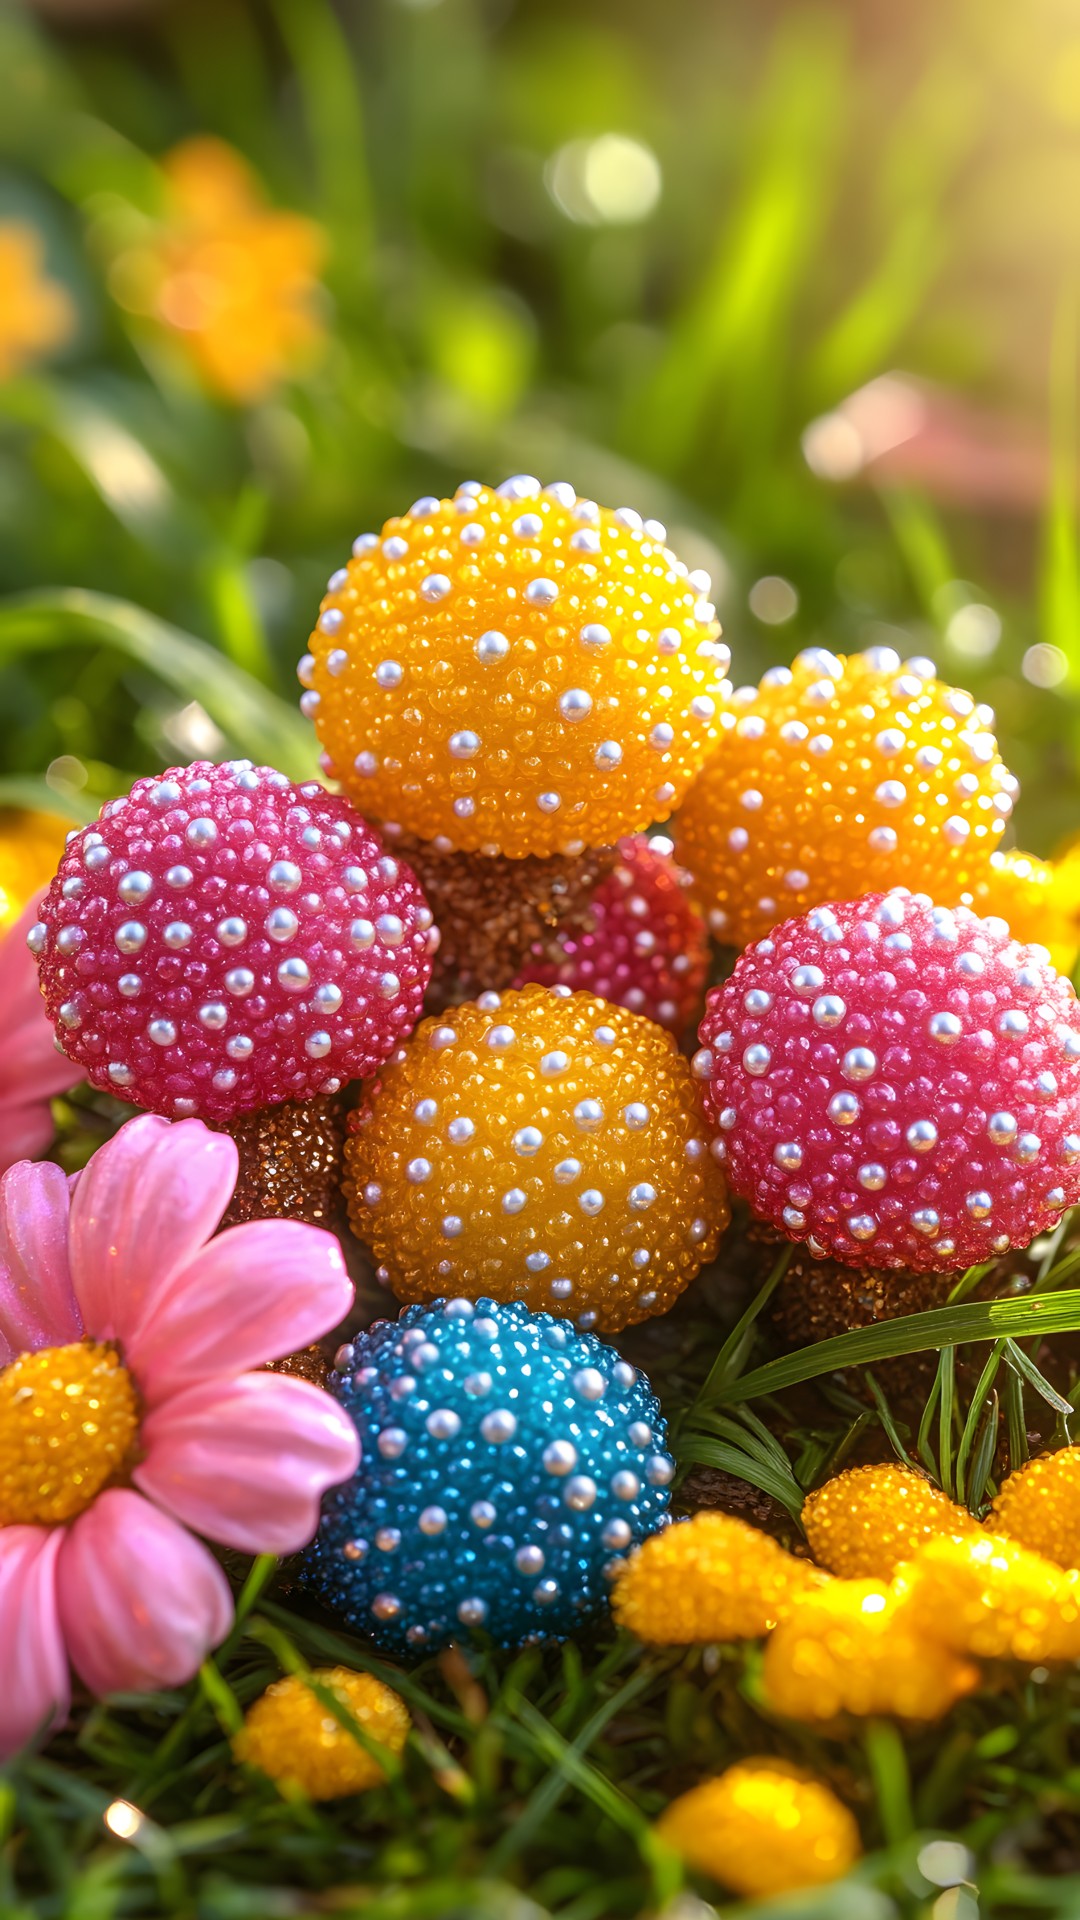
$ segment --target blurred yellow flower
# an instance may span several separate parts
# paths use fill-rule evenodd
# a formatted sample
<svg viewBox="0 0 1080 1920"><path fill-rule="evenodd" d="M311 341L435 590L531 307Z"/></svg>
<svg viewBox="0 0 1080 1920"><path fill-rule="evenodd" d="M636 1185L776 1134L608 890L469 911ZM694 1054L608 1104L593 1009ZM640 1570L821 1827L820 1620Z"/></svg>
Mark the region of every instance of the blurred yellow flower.
<svg viewBox="0 0 1080 1920"><path fill-rule="evenodd" d="M3 810L0 814L0 935L17 920L36 889L45 891L59 863L71 822L50 814L29 811Z"/></svg>
<svg viewBox="0 0 1080 1920"><path fill-rule="evenodd" d="M320 1801L361 1792L383 1782L386 1776L377 1758L359 1743L351 1731L337 1721L299 1675L289 1674L272 1684L248 1710L243 1726L233 1739L235 1758L260 1769L282 1786ZM325 1685L369 1737L395 1755L403 1750L410 1728L410 1715L401 1697L374 1676L340 1667L316 1670L311 1677Z"/></svg>
<svg viewBox="0 0 1080 1920"><path fill-rule="evenodd" d="M74 305L64 287L45 273L43 241L35 228L21 221L0 221L0 381L11 378L36 359L66 342L73 333L76 315Z"/></svg>
<svg viewBox="0 0 1080 1920"><path fill-rule="evenodd" d="M941 1625L926 1613L915 1614L907 1590L875 1580L836 1579L824 1588L803 1594L777 1627L766 1644L763 1673L765 1697L773 1709L794 1720L830 1722L843 1712L859 1716L892 1714L914 1721L935 1721L978 1684L978 1669L941 1641ZM919 1569L933 1547L954 1543L936 1541L916 1557Z"/></svg>
<svg viewBox="0 0 1080 1920"><path fill-rule="evenodd" d="M659 1836L692 1867L713 1877L738 1894L754 1898L825 1884L845 1874L862 1852L855 1818L823 1780L776 1757L754 1756L737 1763L720 1776L707 1780L670 1804L658 1822Z"/></svg>
<svg viewBox="0 0 1080 1920"><path fill-rule="evenodd" d="M237 151L215 138L197 137L180 144L164 158L165 215L145 240L124 250L114 263L109 282L116 299L129 311L148 316L179 338L208 387L236 403L251 403L265 396L280 380L311 365L324 341L324 328L317 310L318 275L326 250L325 234L314 221L268 206L257 178Z"/></svg>

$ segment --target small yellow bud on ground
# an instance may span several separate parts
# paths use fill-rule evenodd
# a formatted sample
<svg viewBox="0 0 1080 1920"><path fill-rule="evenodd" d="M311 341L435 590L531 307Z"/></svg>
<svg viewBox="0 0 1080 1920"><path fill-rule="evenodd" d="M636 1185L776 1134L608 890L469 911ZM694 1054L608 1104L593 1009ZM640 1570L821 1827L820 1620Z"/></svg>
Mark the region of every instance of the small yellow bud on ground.
<svg viewBox="0 0 1080 1920"><path fill-rule="evenodd" d="M772 1757L746 1759L679 1797L667 1808L658 1825L659 1835L692 1867L715 1878L737 1894L758 1897L824 1884L843 1876L861 1852L858 1829L852 1814L822 1780Z"/></svg>
<svg viewBox="0 0 1080 1920"><path fill-rule="evenodd" d="M381 1783L386 1777L380 1764L316 1696L300 1675L289 1675L272 1684L247 1712L244 1725L233 1741L235 1758L264 1772L281 1787L301 1791L313 1800L327 1800L359 1792ZM332 1691L364 1732L395 1754L403 1749L410 1727L410 1717L401 1697L373 1676L341 1667L314 1671L312 1678Z"/></svg>

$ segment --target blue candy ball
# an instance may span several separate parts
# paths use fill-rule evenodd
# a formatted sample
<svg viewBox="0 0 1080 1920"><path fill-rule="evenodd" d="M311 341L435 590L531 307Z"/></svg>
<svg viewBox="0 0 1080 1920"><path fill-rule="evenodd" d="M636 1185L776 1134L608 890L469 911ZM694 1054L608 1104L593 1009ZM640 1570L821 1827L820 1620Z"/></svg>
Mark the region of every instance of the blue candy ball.
<svg viewBox="0 0 1080 1920"><path fill-rule="evenodd" d="M534 1636L565 1636L605 1606L610 1564L664 1523L673 1469L659 1406L647 1380L612 1348L567 1322L519 1305L459 1299L406 1308L397 1322L379 1321L338 1358L343 1370L330 1375L330 1388L355 1422L363 1452L358 1474L326 1497L319 1533L305 1556L303 1580L350 1624L393 1653L439 1648L477 1627L508 1647Z"/></svg>

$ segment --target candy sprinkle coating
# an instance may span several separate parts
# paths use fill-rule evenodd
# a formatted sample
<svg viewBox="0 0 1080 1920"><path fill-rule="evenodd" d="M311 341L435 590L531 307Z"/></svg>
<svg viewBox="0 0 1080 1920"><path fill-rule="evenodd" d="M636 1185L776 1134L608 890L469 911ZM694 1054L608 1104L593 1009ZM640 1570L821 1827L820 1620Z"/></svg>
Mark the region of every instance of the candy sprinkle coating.
<svg viewBox="0 0 1080 1920"><path fill-rule="evenodd" d="M680 1036L698 1011L707 973L708 943L703 917L688 895L689 878L671 859L671 842L662 837L626 836L619 842L617 864L593 895L581 923L560 928L541 953L526 962L513 984L520 986L530 981L588 991L643 1015Z"/></svg>
<svg viewBox="0 0 1080 1920"><path fill-rule="evenodd" d="M449 1290L474 1298L490 1295L569 1312L580 1327L613 1330L665 1311L712 1255L729 1216L723 1173L710 1153L696 1083L669 1035L652 1022L587 994L530 986L501 995L486 994L442 1019L427 1019L384 1070L366 1103L350 1118L345 1189L354 1230L373 1249L381 1277L402 1300L426 1300Z"/></svg>
<svg viewBox="0 0 1080 1920"><path fill-rule="evenodd" d="M675 828L677 854L695 877L716 938L741 948L790 915L861 891L902 884L923 889L943 903L955 903L983 874L1012 810L1018 784L999 759L991 710L937 680L926 660L903 662L891 648L878 647L843 659L819 647L801 653L790 668L772 667L757 688L738 689L725 703L720 716L724 739L687 795Z"/></svg>
<svg viewBox="0 0 1080 1920"><path fill-rule="evenodd" d="M721 1129L721 1152L733 1189L779 1230L848 1265L919 1271L960 1269L1029 1243L1080 1199L1080 1013L1072 985L1049 966L1044 949L1018 945L1002 921L933 906L926 897L899 890L821 908L784 923L742 955L729 979L710 993L694 1068L703 1078L706 1110Z"/></svg>
<svg viewBox="0 0 1080 1920"><path fill-rule="evenodd" d="M320 1598L390 1654L432 1651L477 1629L509 1647L531 1637L566 1636L604 1608L612 1561L662 1525L675 1466L665 1449L665 1426L648 1381L611 1348L547 1314L533 1314L523 1305L456 1299L407 1309L396 1322L379 1321L339 1353L329 1387L356 1424L363 1455L356 1477L325 1496L321 1529L305 1557L302 1579Z"/></svg>
<svg viewBox="0 0 1080 1920"><path fill-rule="evenodd" d="M137 781L129 794L106 805L95 827L73 834L28 940L38 959L43 995L63 1049L94 1085L157 1113L224 1121L259 1107L334 1093L346 1080L371 1074L419 1019L437 932L417 881L348 803L313 781L296 787L282 774L239 759L222 765L200 762Z"/></svg>
<svg viewBox="0 0 1080 1920"><path fill-rule="evenodd" d="M450 501L427 498L354 543L352 559L332 577L300 672L303 710L313 719L331 772L367 811L430 840L442 835L455 848L515 856L581 852L668 816L720 737L718 713L729 656L703 585L668 549L664 529L629 509L608 510L575 496L571 487L517 476L495 490L469 482Z"/></svg>

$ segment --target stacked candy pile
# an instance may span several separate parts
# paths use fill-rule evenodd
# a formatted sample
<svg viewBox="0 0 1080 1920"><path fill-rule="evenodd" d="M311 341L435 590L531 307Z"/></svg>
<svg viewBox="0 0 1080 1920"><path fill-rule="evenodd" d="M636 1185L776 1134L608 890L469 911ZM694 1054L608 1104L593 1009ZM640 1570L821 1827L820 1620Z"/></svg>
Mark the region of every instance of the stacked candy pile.
<svg viewBox="0 0 1080 1920"><path fill-rule="evenodd" d="M1001 847L1016 791L982 706L882 647L845 661L817 649L733 692L707 581L677 560L660 525L520 476L493 490L470 482L360 537L330 581L299 674L329 787L239 760L165 770L107 804L94 827L72 832L25 933L63 1060L45 1048L20 930L0 948L20 1003L18 1055L0 1099L34 1104L35 1128L0 1135L6 1161L47 1145L46 1095L76 1078L145 1110L98 1152L71 1195L56 1167L14 1164L0 1191L0 1618L24 1635L0 1723L8 1748L67 1711L70 1660L88 1689L179 1684L228 1629L232 1601L219 1565L194 1536L253 1553L306 1551L302 1579L353 1627L398 1656L481 1631L502 1644L571 1632L606 1606L645 1638L681 1641L769 1634L764 1684L779 1713L825 1720L844 1710L931 1717L977 1682L977 1657L1076 1657L1075 1574L1050 1566L1033 1517L1074 1483L1030 1471L1003 1488L991 1534L913 1475L834 1483L811 1501L806 1524L817 1567L723 1516L664 1529L674 1465L650 1383L600 1337L666 1311L717 1251L735 1192L770 1229L890 1292L1026 1246L1080 1199L1080 1010L1065 976L1078 936L1067 873ZM409 1719L388 1689L336 1669L270 1690L236 1748L244 1759L302 1784L315 1794L357 1790L382 1772L347 1733L358 1722L394 1765ZM707 1790L722 1831L804 1830L776 1885L841 1873L858 1850L850 1817L818 1783L753 1762ZM346 1323L352 1295L336 1237L339 1197L404 1313L344 1339L328 1374L312 1345ZM742 955L704 1004L708 929ZM700 1820L692 1794L664 1834L693 1857ZM675 814L674 842L646 832Z"/></svg>

